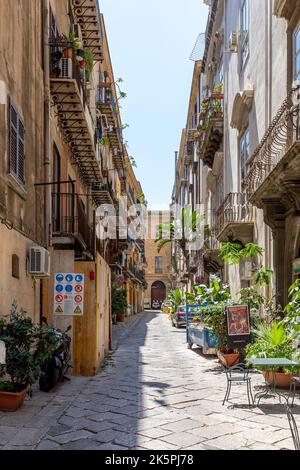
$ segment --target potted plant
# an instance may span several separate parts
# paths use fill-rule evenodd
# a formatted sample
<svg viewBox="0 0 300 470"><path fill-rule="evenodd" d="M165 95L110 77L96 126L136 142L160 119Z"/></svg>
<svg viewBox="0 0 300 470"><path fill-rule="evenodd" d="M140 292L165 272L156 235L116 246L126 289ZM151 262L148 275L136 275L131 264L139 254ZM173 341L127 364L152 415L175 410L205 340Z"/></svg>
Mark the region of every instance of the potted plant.
<svg viewBox="0 0 300 470"><path fill-rule="evenodd" d="M89 81L93 70L94 64L94 59L93 54L91 50L86 50L85 53L84 58L86 62L86 80Z"/></svg>
<svg viewBox="0 0 300 470"><path fill-rule="evenodd" d="M112 286L112 311L116 316L116 321L119 322L124 322L125 318L125 310L128 306L127 302L127 298L126 289L115 286Z"/></svg>
<svg viewBox="0 0 300 470"><path fill-rule="evenodd" d="M200 110L200 120L204 119L205 116L208 108L209 106L209 99L204 99L202 102Z"/></svg>
<svg viewBox="0 0 300 470"><path fill-rule="evenodd" d="M73 59L74 55L74 51L78 50L81 46L81 42L80 40L70 28L70 30L68 36L64 34L63 38L66 44L66 46L64 50L64 57Z"/></svg>
<svg viewBox="0 0 300 470"><path fill-rule="evenodd" d="M240 355L238 351L233 350L228 347L227 334L227 329L226 306L230 301L230 294L228 285L221 284L220 279L216 276L212 276L209 288L205 285L197 286L197 301L202 304L208 303L201 311L203 321L206 327L210 329L218 339L217 354L220 362L227 367L236 364L239 360Z"/></svg>
<svg viewBox="0 0 300 470"><path fill-rule="evenodd" d="M26 315L26 312L22 310L19 313L17 307L14 303L9 317L0 318L0 340L5 343L6 351L6 363L0 365L0 411L14 411L21 406L31 385L39 378L42 364L51 356L55 345L55 338L48 328L34 325L32 319Z"/></svg>
<svg viewBox="0 0 300 470"><path fill-rule="evenodd" d="M294 339L295 341L295 333L289 333L281 322L276 321L270 324L265 323L261 323L254 331L255 340L245 348L246 358L282 358L293 359L295 352ZM287 388L290 386L291 378L293 374L290 367L282 368L284 367L279 367L274 370L276 383L278 387ZM264 368L260 368L264 376L268 375L267 380L272 379Z"/></svg>
<svg viewBox="0 0 300 470"><path fill-rule="evenodd" d="M215 84L212 95L212 98L221 100L222 99L224 98L223 89L223 83L221 82L216 84Z"/></svg>
<svg viewBox="0 0 300 470"><path fill-rule="evenodd" d="M217 348L217 355L219 360L225 367L229 367L239 362L240 354L238 351L233 350L228 347L227 334L227 328L226 309L225 311L226 303L218 303L216 304L208 305L201 310L203 321L206 327L212 330L212 331L219 341Z"/></svg>

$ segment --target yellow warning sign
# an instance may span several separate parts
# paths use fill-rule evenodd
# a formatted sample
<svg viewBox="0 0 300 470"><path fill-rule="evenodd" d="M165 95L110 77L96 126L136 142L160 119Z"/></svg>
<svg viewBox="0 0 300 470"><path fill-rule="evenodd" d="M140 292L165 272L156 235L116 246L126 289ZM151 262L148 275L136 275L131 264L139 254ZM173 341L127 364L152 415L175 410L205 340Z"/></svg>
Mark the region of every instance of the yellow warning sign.
<svg viewBox="0 0 300 470"><path fill-rule="evenodd" d="M55 311L55 313L63 313L63 310L61 306L59 305Z"/></svg>
<svg viewBox="0 0 300 470"><path fill-rule="evenodd" d="M74 311L74 313L79 314L83 313L82 312L79 306L77 306Z"/></svg>

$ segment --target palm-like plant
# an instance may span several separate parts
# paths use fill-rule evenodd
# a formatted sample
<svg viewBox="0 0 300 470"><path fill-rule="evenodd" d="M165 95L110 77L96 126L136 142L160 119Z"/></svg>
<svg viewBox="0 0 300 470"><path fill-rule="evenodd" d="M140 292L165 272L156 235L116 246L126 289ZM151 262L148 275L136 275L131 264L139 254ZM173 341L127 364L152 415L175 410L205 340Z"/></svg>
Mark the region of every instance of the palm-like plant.
<svg viewBox="0 0 300 470"><path fill-rule="evenodd" d="M183 254L187 270L189 273L189 244L194 242L198 238L203 235L203 231L200 227L203 217L198 211L195 211L190 208L182 208L179 213L179 217L175 218L169 222L160 224L159 226L156 240L158 252L160 252L166 245L175 244Z"/></svg>
<svg viewBox="0 0 300 470"><path fill-rule="evenodd" d="M289 333L285 327L279 322L275 322L270 325L263 323L260 324L253 332L255 336L255 342L246 347L246 357L271 358L276 358L285 357L291 360L295 351L293 343L296 337L294 333Z"/></svg>
<svg viewBox="0 0 300 470"><path fill-rule="evenodd" d="M166 301L169 305L172 313L174 313L177 307L181 305L183 302L183 297L181 292L178 288L171 292L170 292L166 300Z"/></svg>

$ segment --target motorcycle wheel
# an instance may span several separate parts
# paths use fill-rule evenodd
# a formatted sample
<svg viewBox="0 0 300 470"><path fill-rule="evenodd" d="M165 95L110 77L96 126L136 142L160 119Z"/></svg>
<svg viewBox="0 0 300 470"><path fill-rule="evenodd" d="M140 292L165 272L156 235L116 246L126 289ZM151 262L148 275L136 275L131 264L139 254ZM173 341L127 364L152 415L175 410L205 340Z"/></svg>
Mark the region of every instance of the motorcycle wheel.
<svg viewBox="0 0 300 470"><path fill-rule="evenodd" d="M51 390L59 380L59 370L56 366L52 366L48 368L47 372L43 373L40 377L39 382L39 386L41 391L47 392Z"/></svg>

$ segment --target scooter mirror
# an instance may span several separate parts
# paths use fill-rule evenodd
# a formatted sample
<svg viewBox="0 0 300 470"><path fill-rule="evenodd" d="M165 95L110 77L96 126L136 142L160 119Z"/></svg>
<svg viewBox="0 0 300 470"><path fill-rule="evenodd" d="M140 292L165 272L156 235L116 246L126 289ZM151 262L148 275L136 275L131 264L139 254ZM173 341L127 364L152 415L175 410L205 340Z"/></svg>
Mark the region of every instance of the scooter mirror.
<svg viewBox="0 0 300 470"><path fill-rule="evenodd" d="M67 332L71 330L73 328L71 327L73 326L69 325L66 331Z"/></svg>

